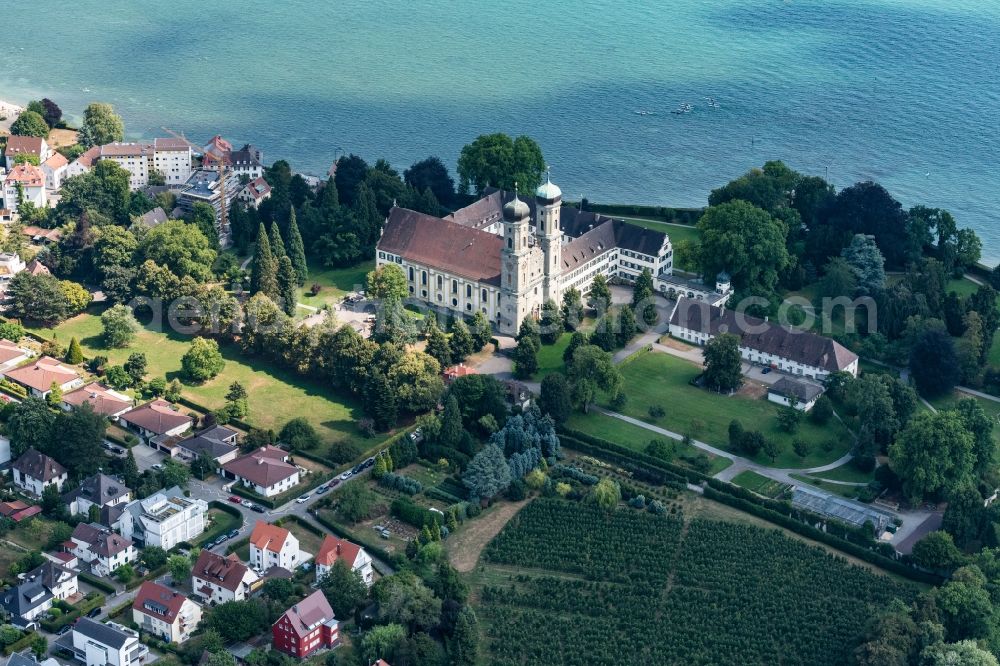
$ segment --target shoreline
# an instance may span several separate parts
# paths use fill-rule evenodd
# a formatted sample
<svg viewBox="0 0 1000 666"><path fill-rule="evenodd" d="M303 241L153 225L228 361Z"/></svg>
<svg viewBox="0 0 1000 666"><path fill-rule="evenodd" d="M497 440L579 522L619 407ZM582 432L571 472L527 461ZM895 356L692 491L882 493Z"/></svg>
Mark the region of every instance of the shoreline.
<svg viewBox="0 0 1000 666"><path fill-rule="evenodd" d="M5 120L0 120L0 133L5 134L10 134L10 127L20 113L24 110L23 106L0 99L0 118L5 118Z"/></svg>

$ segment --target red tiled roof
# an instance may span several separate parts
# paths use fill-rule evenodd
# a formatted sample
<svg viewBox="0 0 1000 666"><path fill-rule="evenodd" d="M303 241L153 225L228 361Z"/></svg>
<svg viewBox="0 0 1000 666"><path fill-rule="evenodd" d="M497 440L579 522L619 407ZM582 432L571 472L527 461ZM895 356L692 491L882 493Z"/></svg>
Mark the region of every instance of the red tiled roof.
<svg viewBox="0 0 1000 666"><path fill-rule="evenodd" d="M5 373L8 379L39 391L48 391L54 383L61 386L79 378L79 373L74 369L49 356L43 356L33 363L10 370Z"/></svg>
<svg viewBox="0 0 1000 666"><path fill-rule="evenodd" d="M297 467L281 459L288 456L287 452L273 447L265 447L225 464L223 469L233 475L247 480L256 485L266 488L274 485L290 477L299 471Z"/></svg>
<svg viewBox="0 0 1000 666"><path fill-rule="evenodd" d="M88 168L92 167L94 160L100 157L101 150L101 146L93 146L77 158L76 162L85 167Z"/></svg>
<svg viewBox="0 0 1000 666"><path fill-rule="evenodd" d="M0 363L6 363L18 358L26 355L25 351L19 348L15 343L5 339L0 339Z"/></svg>
<svg viewBox="0 0 1000 666"><path fill-rule="evenodd" d="M378 250L398 255L413 263L437 269L479 282L500 285L501 255L504 241L502 237L453 222L395 206L390 212L388 220L377 246Z"/></svg>
<svg viewBox="0 0 1000 666"><path fill-rule="evenodd" d="M178 138L155 138L153 141L154 149L158 151L187 151L191 149L188 143L182 139Z"/></svg>
<svg viewBox="0 0 1000 666"><path fill-rule="evenodd" d="M45 178L44 172L40 168L30 164L20 164L13 167L6 177L6 182L19 182L28 187L33 187L44 186Z"/></svg>
<svg viewBox="0 0 1000 666"><path fill-rule="evenodd" d="M11 158L19 154L30 154L40 156L43 144L43 139L39 137L14 135L7 137L7 145L5 151L6 157Z"/></svg>
<svg viewBox="0 0 1000 666"><path fill-rule="evenodd" d="M315 557L315 563L318 565L332 566L338 559L343 559L349 568L353 568L359 554L362 550L360 546L345 539L338 538L327 535L324 539L318 552Z"/></svg>
<svg viewBox="0 0 1000 666"><path fill-rule="evenodd" d="M321 590L317 590L287 610L275 623L276 624L287 618L292 629L300 638L306 636L316 629L316 627L335 619L332 609L324 594Z"/></svg>
<svg viewBox="0 0 1000 666"><path fill-rule="evenodd" d="M117 414L129 408L132 403L115 396L107 387L96 382L65 394L62 399L65 404L76 407L88 402L96 413L106 416Z"/></svg>
<svg viewBox="0 0 1000 666"><path fill-rule="evenodd" d="M148 153L151 147L149 144L135 143L120 143L116 142L100 146L100 157L139 157Z"/></svg>
<svg viewBox="0 0 1000 666"><path fill-rule="evenodd" d="M121 415L121 419L136 426L157 434L164 434L182 425L188 425L194 422L190 416L175 411L170 403L162 399L156 399Z"/></svg>
<svg viewBox="0 0 1000 666"><path fill-rule="evenodd" d="M172 624L181 610L184 603L187 599L183 594L169 589L152 581L147 581L139 588L132 607L135 610Z"/></svg>
<svg viewBox="0 0 1000 666"><path fill-rule="evenodd" d="M49 275L50 271L46 266L36 259L32 259L25 267L25 271L31 275Z"/></svg>
<svg viewBox="0 0 1000 666"><path fill-rule="evenodd" d="M226 557L213 553L207 549L203 549L192 571L192 575L204 581L212 583L230 591L236 591L239 587L249 569L246 565L241 562L234 553ZM205 596L211 595L211 590Z"/></svg>
<svg viewBox="0 0 1000 666"><path fill-rule="evenodd" d="M255 526L250 537L250 543L259 549L274 552L280 552L290 532L283 528L262 521L258 521Z"/></svg>
<svg viewBox="0 0 1000 666"><path fill-rule="evenodd" d="M256 200L260 200L270 194L271 190L271 187L263 177L259 177L246 185L244 189L250 196Z"/></svg>
<svg viewBox="0 0 1000 666"><path fill-rule="evenodd" d="M57 229L44 229L44 228L32 225L29 225L22 228L21 233L26 236L34 238L35 237L42 237L52 241L57 241L61 239L62 233Z"/></svg>
<svg viewBox="0 0 1000 666"><path fill-rule="evenodd" d="M48 159L43 162L43 166L46 166L53 170L56 170L68 165L68 161L66 157L60 153L54 152Z"/></svg>

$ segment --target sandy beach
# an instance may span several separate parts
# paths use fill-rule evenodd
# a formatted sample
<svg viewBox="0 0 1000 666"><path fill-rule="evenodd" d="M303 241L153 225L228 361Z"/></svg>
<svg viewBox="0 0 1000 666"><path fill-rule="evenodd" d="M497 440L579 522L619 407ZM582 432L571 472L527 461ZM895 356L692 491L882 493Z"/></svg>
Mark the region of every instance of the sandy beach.
<svg viewBox="0 0 1000 666"><path fill-rule="evenodd" d="M4 118L0 122L0 134L9 134L11 125L23 110L21 106L0 100L0 118Z"/></svg>

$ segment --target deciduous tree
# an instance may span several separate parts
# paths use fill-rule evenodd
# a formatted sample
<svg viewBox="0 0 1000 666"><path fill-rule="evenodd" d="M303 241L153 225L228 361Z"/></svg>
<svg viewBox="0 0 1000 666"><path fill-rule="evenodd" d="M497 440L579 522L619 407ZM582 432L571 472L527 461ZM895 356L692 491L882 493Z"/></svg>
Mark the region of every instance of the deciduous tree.
<svg viewBox="0 0 1000 666"><path fill-rule="evenodd" d="M121 117L115 113L113 108L110 104L102 103L91 103L84 111L82 124L78 133L78 142L86 148L102 145L114 142L124 141L124 124Z"/></svg>
<svg viewBox="0 0 1000 666"><path fill-rule="evenodd" d="M914 416L889 448L890 465L902 481L903 490L911 501L918 502L923 498L939 492L947 492L969 481L975 464L972 436L965 427L962 417L956 412L945 411L936 413L920 413Z"/></svg>
<svg viewBox="0 0 1000 666"><path fill-rule="evenodd" d="M742 361L739 350L739 339L735 334L725 333L712 338L704 347L705 370L702 378L705 385L715 391L724 392L734 391L742 385Z"/></svg>
<svg viewBox="0 0 1000 666"><path fill-rule="evenodd" d="M41 115L33 111L25 110L19 114L18 118L10 125L10 134L18 136L25 136L47 138L49 134L50 128Z"/></svg>
<svg viewBox="0 0 1000 666"><path fill-rule="evenodd" d="M182 370L189 379L196 382L204 382L217 376L225 368L225 361L220 352L216 341L196 336L192 341L191 346L181 359Z"/></svg>

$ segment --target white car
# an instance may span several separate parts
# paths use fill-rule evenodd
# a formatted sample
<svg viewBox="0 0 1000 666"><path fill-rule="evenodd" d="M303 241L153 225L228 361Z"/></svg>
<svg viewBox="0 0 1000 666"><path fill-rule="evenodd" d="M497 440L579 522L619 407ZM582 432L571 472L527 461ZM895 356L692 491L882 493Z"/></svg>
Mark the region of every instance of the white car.
<svg viewBox="0 0 1000 666"><path fill-rule="evenodd" d="M163 469L163 465L158 463L153 465L152 465L151 469L156 470L161 470Z"/></svg>
<svg viewBox="0 0 1000 666"><path fill-rule="evenodd" d="M296 503L302 504L309 500L310 496L310 495L307 494L296 499Z"/></svg>
<svg viewBox="0 0 1000 666"><path fill-rule="evenodd" d="M346 480L352 476L352 472L353 471L349 470L343 473L337 477L342 480Z"/></svg>
<svg viewBox="0 0 1000 666"><path fill-rule="evenodd" d="M253 507L253 503L248 500L242 500L240 504L244 507L247 508L251 508Z"/></svg>

